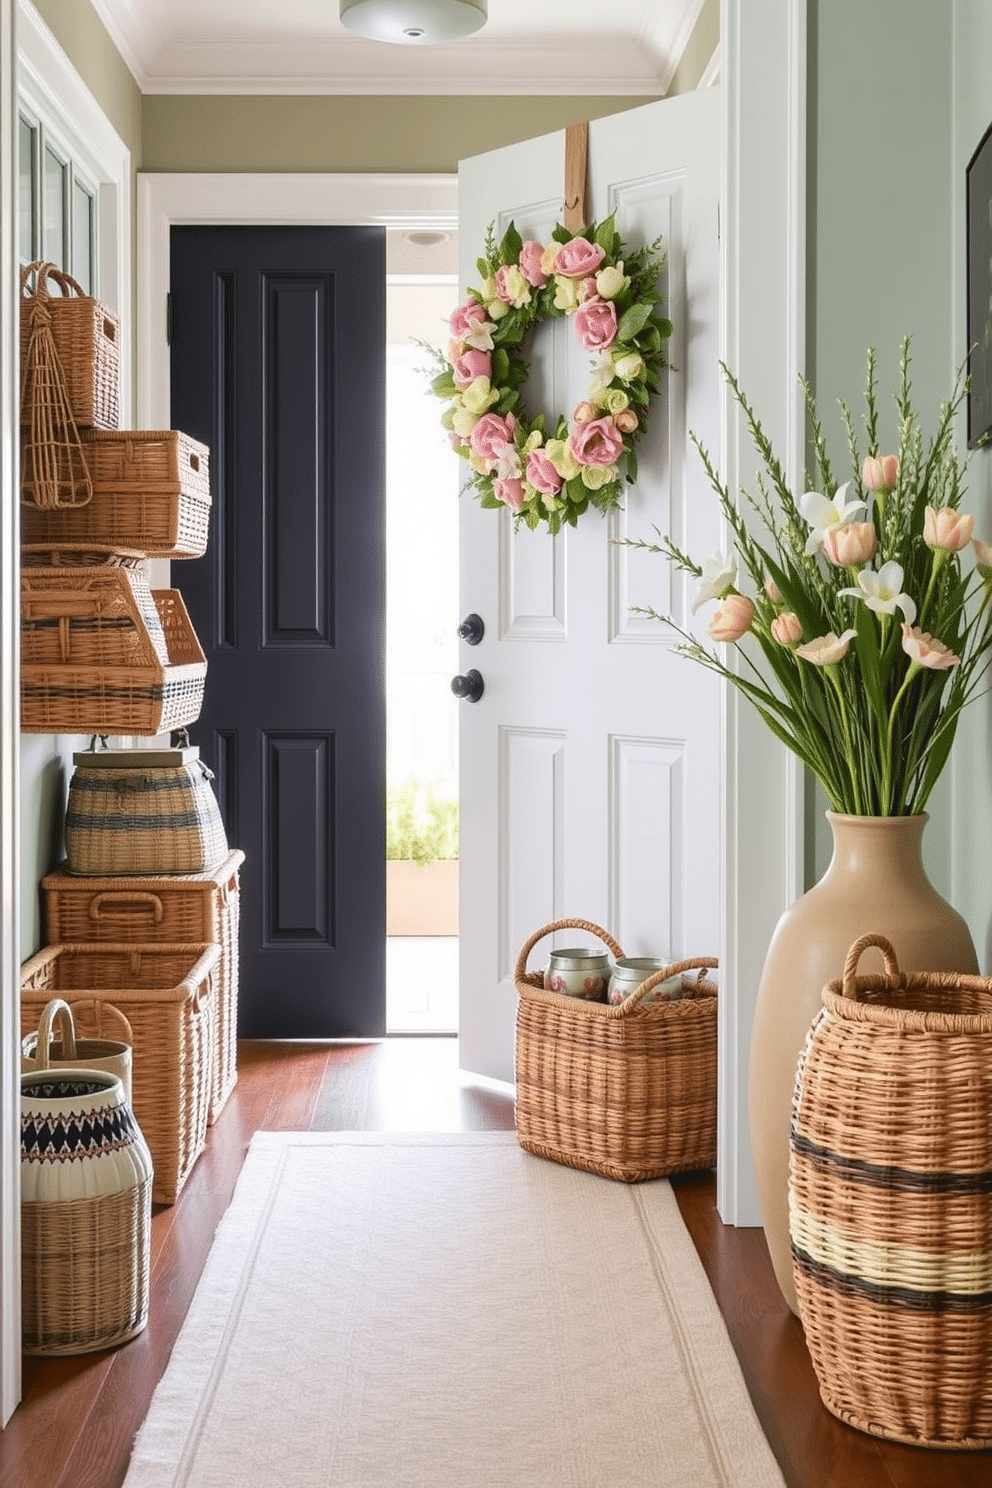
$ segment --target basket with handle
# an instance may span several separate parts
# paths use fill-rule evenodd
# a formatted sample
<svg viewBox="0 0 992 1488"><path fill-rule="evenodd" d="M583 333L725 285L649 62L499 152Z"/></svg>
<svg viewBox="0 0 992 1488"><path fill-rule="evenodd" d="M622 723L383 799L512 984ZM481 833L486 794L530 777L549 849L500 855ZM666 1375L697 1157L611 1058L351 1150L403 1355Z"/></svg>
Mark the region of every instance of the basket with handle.
<svg viewBox="0 0 992 1488"><path fill-rule="evenodd" d="M869 933L852 943L841 978L827 984L798 1065L790 1139L789 1208L793 1269L806 1338L823 1401L834 1416L872 1435L935 1448L989 1448L992 1440L992 980L967 973L901 971L889 940ZM884 973L858 975L858 959L873 945L883 952Z"/></svg>
<svg viewBox="0 0 992 1488"><path fill-rule="evenodd" d="M120 329L117 314L102 302L86 294L77 281L54 264L36 260L21 269L21 313L20 336L22 375L21 425L30 426L35 402L48 399L47 377L52 355L57 361L69 420L79 428L118 429L120 413Z"/></svg>
<svg viewBox="0 0 992 1488"><path fill-rule="evenodd" d="M21 1073L54 1069L86 1068L106 1071L120 1078L128 1105L132 1105L132 1085L131 1081L133 1032L130 1022L122 1012L111 1004L92 1003L78 1005L91 1009L100 1033L105 1013L116 1025L123 1038L76 1038L72 1008L63 998L52 998L42 1010L36 1033L26 1034L22 1040ZM52 1042L53 1025L58 1020L59 1042Z"/></svg>
<svg viewBox="0 0 992 1488"><path fill-rule="evenodd" d="M713 957L678 961L649 977L619 1005L586 1001L545 990L542 972L527 972L528 956L541 940L562 929L579 929L599 938L618 959L625 954L607 931L584 919L559 919L536 931L521 948L514 972L518 999L516 1030L516 1128L519 1145L536 1155L630 1183L677 1172L712 1167L716 1160L716 985L704 975L719 964ZM683 997L661 1003L644 1000L656 985L676 975L683 975Z"/></svg>

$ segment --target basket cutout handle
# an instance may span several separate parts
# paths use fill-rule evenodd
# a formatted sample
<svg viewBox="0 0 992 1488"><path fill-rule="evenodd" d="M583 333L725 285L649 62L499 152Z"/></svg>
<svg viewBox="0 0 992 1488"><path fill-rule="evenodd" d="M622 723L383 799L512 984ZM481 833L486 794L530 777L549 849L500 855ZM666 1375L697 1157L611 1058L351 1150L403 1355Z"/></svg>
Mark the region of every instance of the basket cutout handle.
<svg viewBox="0 0 992 1488"><path fill-rule="evenodd" d="M857 1002L858 993L856 977L858 963L863 952L872 947L880 949L883 955L886 975L898 978L901 974L893 946L887 938L877 933L866 933L857 939L849 949L845 962L842 983L842 995Z"/></svg>
<svg viewBox="0 0 992 1488"><path fill-rule="evenodd" d="M655 986L675 976L694 970L699 970L698 982L703 983L705 970L718 968L719 962L715 957L700 957L675 963L654 973L625 998L622 1003L616 1005L617 1012L622 1015L632 1012Z"/></svg>
<svg viewBox="0 0 992 1488"><path fill-rule="evenodd" d="M198 454L194 451L190 451L189 456L189 466L194 472L198 473L200 469L200 462Z"/></svg>
<svg viewBox="0 0 992 1488"><path fill-rule="evenodd" d="M125 904L151 908L155 925L162 923L165 908L159 895L144 891L105 891L94 896L89 905L89 917L95 921L100 920L105 905L109 908Z"/></svg>
<svg viewBox="0 0 992 1488"><path fill-rule="evenodd" d="M54 998L45 1005L39 1021L35 1051L36 1062L39 1069L45 1070L49 1069L50 1047L53 1023L58 1019L63 1057L72 1059L76 1057L75 1031L72 1011L68 1003L60 998Z"/></svg>
<svg viewBox="0 0 992 1488"><path fill-rule="evenodd" d="M582 919L565 918L551 922L533 933L521 948L515 968L515 979L521 979L526 973L527 961L530 953L540 940L559 930L572 928L581 929L594 935L605 943L615 957L622 958L624 953L618 944L606 930L592 922Z"/></svg>

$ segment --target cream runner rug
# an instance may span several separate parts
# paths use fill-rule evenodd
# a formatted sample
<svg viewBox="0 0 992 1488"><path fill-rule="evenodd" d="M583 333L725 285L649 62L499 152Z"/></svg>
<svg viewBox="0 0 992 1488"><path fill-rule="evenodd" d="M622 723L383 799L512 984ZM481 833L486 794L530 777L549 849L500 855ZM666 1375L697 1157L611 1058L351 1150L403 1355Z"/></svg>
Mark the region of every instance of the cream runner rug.
<svg viewBox="0 0 992 1488"><path fill-rule="evenodd" d="M438 1135L260 1133L255 1137L175 1349L137 1441L124 1488L622 1488L782 1488L783 1480L758 1423L718 1309L667 1181L627 1186L524 1154L512 1133Z"/></svg>

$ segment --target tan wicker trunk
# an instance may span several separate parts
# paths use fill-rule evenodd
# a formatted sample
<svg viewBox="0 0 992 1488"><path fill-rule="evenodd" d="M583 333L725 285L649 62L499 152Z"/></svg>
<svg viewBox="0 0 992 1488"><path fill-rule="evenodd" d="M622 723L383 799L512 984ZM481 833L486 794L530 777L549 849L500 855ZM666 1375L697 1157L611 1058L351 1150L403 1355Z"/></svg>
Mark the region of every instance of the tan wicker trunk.
<svg viewBox="0 0 992 1488"><path fill-rule="evenodd" d="M21 1021L24 1034L36 1028L44 1006L56 995L70 1004L77 1027L84 1036L100 1036L100 1029L83 1002L110 1002L128 1018L133 1031L133 1111L151 1152L154 1168L152 1196L157 1203L174 1203L205 1144L211 1092L215 985L221 949L215 944L93 944L53 944L36 953L21 967Z"/></svg>
<svg viewBox="0 0 992 1488"><path fill-rule="evenodd" d="M193 558L201 556L207 547L211 500L209 480L209 449L180 431L111 431L91 429L80 431L82 452L93 484L93 497L87 504L43 510L27 506L22 515L22 531L27 542L81 542L121 544L156 557Z"/></svg>
<svg viewBox="0 0 992 1488"><path fill-rule="evenodd" d="M240 870L245 856L241 850L233 850L215 871L177 876L79 878L60 868L42 879L45 932L48 943L108 942L121 944L133 942L214 943L221 947L214 1001L214 1039L208 1120L212 1125L223 1109L237 1082L237 1034L239 991Z"/></svg>

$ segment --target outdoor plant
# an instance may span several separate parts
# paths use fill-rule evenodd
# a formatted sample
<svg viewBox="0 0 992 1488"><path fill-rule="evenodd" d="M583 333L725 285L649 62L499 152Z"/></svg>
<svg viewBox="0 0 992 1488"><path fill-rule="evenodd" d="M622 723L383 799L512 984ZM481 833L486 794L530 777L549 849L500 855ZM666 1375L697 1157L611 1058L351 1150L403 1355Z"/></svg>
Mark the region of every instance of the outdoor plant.
<svg viewBox="0 0 992 1488"><path fill-rule="evenodd" d="M971 538L975 518L960 511L964 467L954 447L954 418L968 390L963 368L928 443L911 405L909 337L902 342L896 403L899 433L898 452L883 453L879 442L874 349L868 348L862 450L850 408L839 400L853 474L837 484L811 390L804 380L814 465L806 493L796 500L761 424L730 370L722 367L763 464L754 493L741 492L759 524L748 523L699 440L693 437L733 538L733 548L699 565L665 536L632 544L662 554L700 581L691 609L716 600L708 635L720 645L736 647L735 667L669 618L658 615L682 637L675 649L724 677L748 698L777 737L814 773L837 813L880 816L921 814L948 757L962 708L974 698L988 667L992 634L992 544ZM973 562L961 564L970 546Z"/></svg>
<svg viewBox="0 0 992 1488"><path fill-rule="evenodd" d="M413 861L422 866L437 861L458 859L458 825L459 813L457 800L444 797L433 787L416 781L409 781L399 786L392 786L387 789L386 859Z"/></svg>

